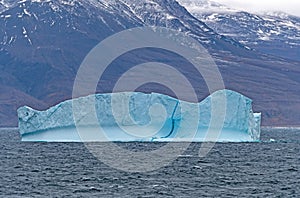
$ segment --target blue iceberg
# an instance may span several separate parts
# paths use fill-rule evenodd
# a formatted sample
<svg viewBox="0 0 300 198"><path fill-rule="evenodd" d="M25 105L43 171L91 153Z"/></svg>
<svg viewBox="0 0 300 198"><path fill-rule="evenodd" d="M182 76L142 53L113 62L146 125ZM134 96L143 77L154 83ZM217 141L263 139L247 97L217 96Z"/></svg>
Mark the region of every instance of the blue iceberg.
<svg viewBox="0 0 300 198"><path fill-rule="evenodd" d="M58 104L44 111L39 111L26 106L21 107L17 110L19 119L19 131L23 141L71 142L80 142L93 141L97 142L114 141L146 141L156 141L160 142L167 141L185 141L202 142L206 141L229 142L246 142L259 141L260 135L260 130L261 114L252 112L252 100L236 92L229 90L218 90L199 103L192 103L176 99L166 95L155 93L148 94L137 92L124 92L118 93L96 94L65 101Z"/></svg>

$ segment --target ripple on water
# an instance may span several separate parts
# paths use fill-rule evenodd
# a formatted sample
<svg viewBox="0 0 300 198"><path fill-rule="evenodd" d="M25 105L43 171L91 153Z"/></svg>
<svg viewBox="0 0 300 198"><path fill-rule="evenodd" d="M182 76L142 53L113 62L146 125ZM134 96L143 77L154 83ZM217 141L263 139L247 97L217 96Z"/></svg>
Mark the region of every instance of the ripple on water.
<svg viewBox="0 0 300 198"><path fill-rule="evenodd" d="M86 149L82 143L37 143L21 142L17 129L0 129L0 137L0 178L0 197L112 197L231 197L247 197L251 196L258 197L280 197L299 196L300 167L300 130L296 129L276 128L267 128L262 130L262 143L218 143L205 158L199 158L198 153L201 143L192 143L188 149L171 164L156 171L145 173L131 173L115 170L99 161ZM145 149L149 151L163 146L158 143L118 143L122 148L137 151Z"/></svg>

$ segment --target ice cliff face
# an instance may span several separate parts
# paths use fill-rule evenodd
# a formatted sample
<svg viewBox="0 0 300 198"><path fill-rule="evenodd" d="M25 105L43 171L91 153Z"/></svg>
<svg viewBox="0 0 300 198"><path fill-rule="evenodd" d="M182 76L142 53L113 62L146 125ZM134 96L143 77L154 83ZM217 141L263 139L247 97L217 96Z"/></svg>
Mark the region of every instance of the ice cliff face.
<svg viewBox="0 0 300 198"><path fill-rule="evenodd" d="M216 141L258 141L260 134L260 114L254 114L252 110L252 100L236 92L228 90L221 90L214 93L199 103L190 103L178 100L169 96L155 93L147 94L136 92L127 92L107 94L97 94L66 101L59 104L44 111L38 111L26 106L18 108L19 126L23 141L174 141L172 140L181 141L213 141L209 137L209 128L214 129L214 123L211 123L212 116L216 116L221 119L220 115L213 115L212 106L218 107L221 100L225 97L225 113L222 129L218 135ZM86 134L77 134L76 127L84 128L84 133L88 133L90 137L82 139ZM96 127L100 125L104 131L105 137L97 135ZM94 115L93 112L96 112L96 119L93 119Z"/></svg>

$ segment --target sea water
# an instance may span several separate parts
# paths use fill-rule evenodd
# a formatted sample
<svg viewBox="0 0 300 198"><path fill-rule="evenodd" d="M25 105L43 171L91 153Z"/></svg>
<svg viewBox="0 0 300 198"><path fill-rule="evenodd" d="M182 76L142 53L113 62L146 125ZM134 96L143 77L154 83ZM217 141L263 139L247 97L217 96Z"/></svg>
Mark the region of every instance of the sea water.
<svg viewBox="0 0 300 198"><path fill-rule="evenodd" d="M200 158L198 155L201 143L192 143L184 154L178 155L176 160L170 164L155 171L143 173L133 173L115 169L100 161L90 153L83 143L43 143L21 142L17 129L10 128L0 129L0 179L0 197L205 197L226 197L230 196L237 197L296 197L300 196L300 128L270 128L262 128L261 142L255 143L217 143L205 158ZM135 151L154 150L164 145L166 143L146 143L133 142L129 143L115 143L122 148ZM107 143L99 143L104 145Z"/></svg>

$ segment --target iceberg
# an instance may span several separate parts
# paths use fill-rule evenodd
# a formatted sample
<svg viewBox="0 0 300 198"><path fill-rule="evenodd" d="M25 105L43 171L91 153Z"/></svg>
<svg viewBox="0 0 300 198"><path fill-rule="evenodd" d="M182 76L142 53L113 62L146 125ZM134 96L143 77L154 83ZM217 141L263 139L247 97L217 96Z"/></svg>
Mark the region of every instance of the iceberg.
<svg viewBox="0 0 300 198"><path fill-rule="evenodd" d="M193 103L177 99L166 95L155 93L128 92L96 94L69 100L60 103L44 111L39 111L26 106L21 107L17 110L19 121L19 130L22 141L70 142L95 142L118 141L124 142L137 141L152 142L184 141L203 142L207 141L226 142L248 142L259 141L260 135L261 113L253 113L252 106L252 100L236 92L224 89L217 91L198 103ZM216 124L217 120L221 125Z"/></svg>

